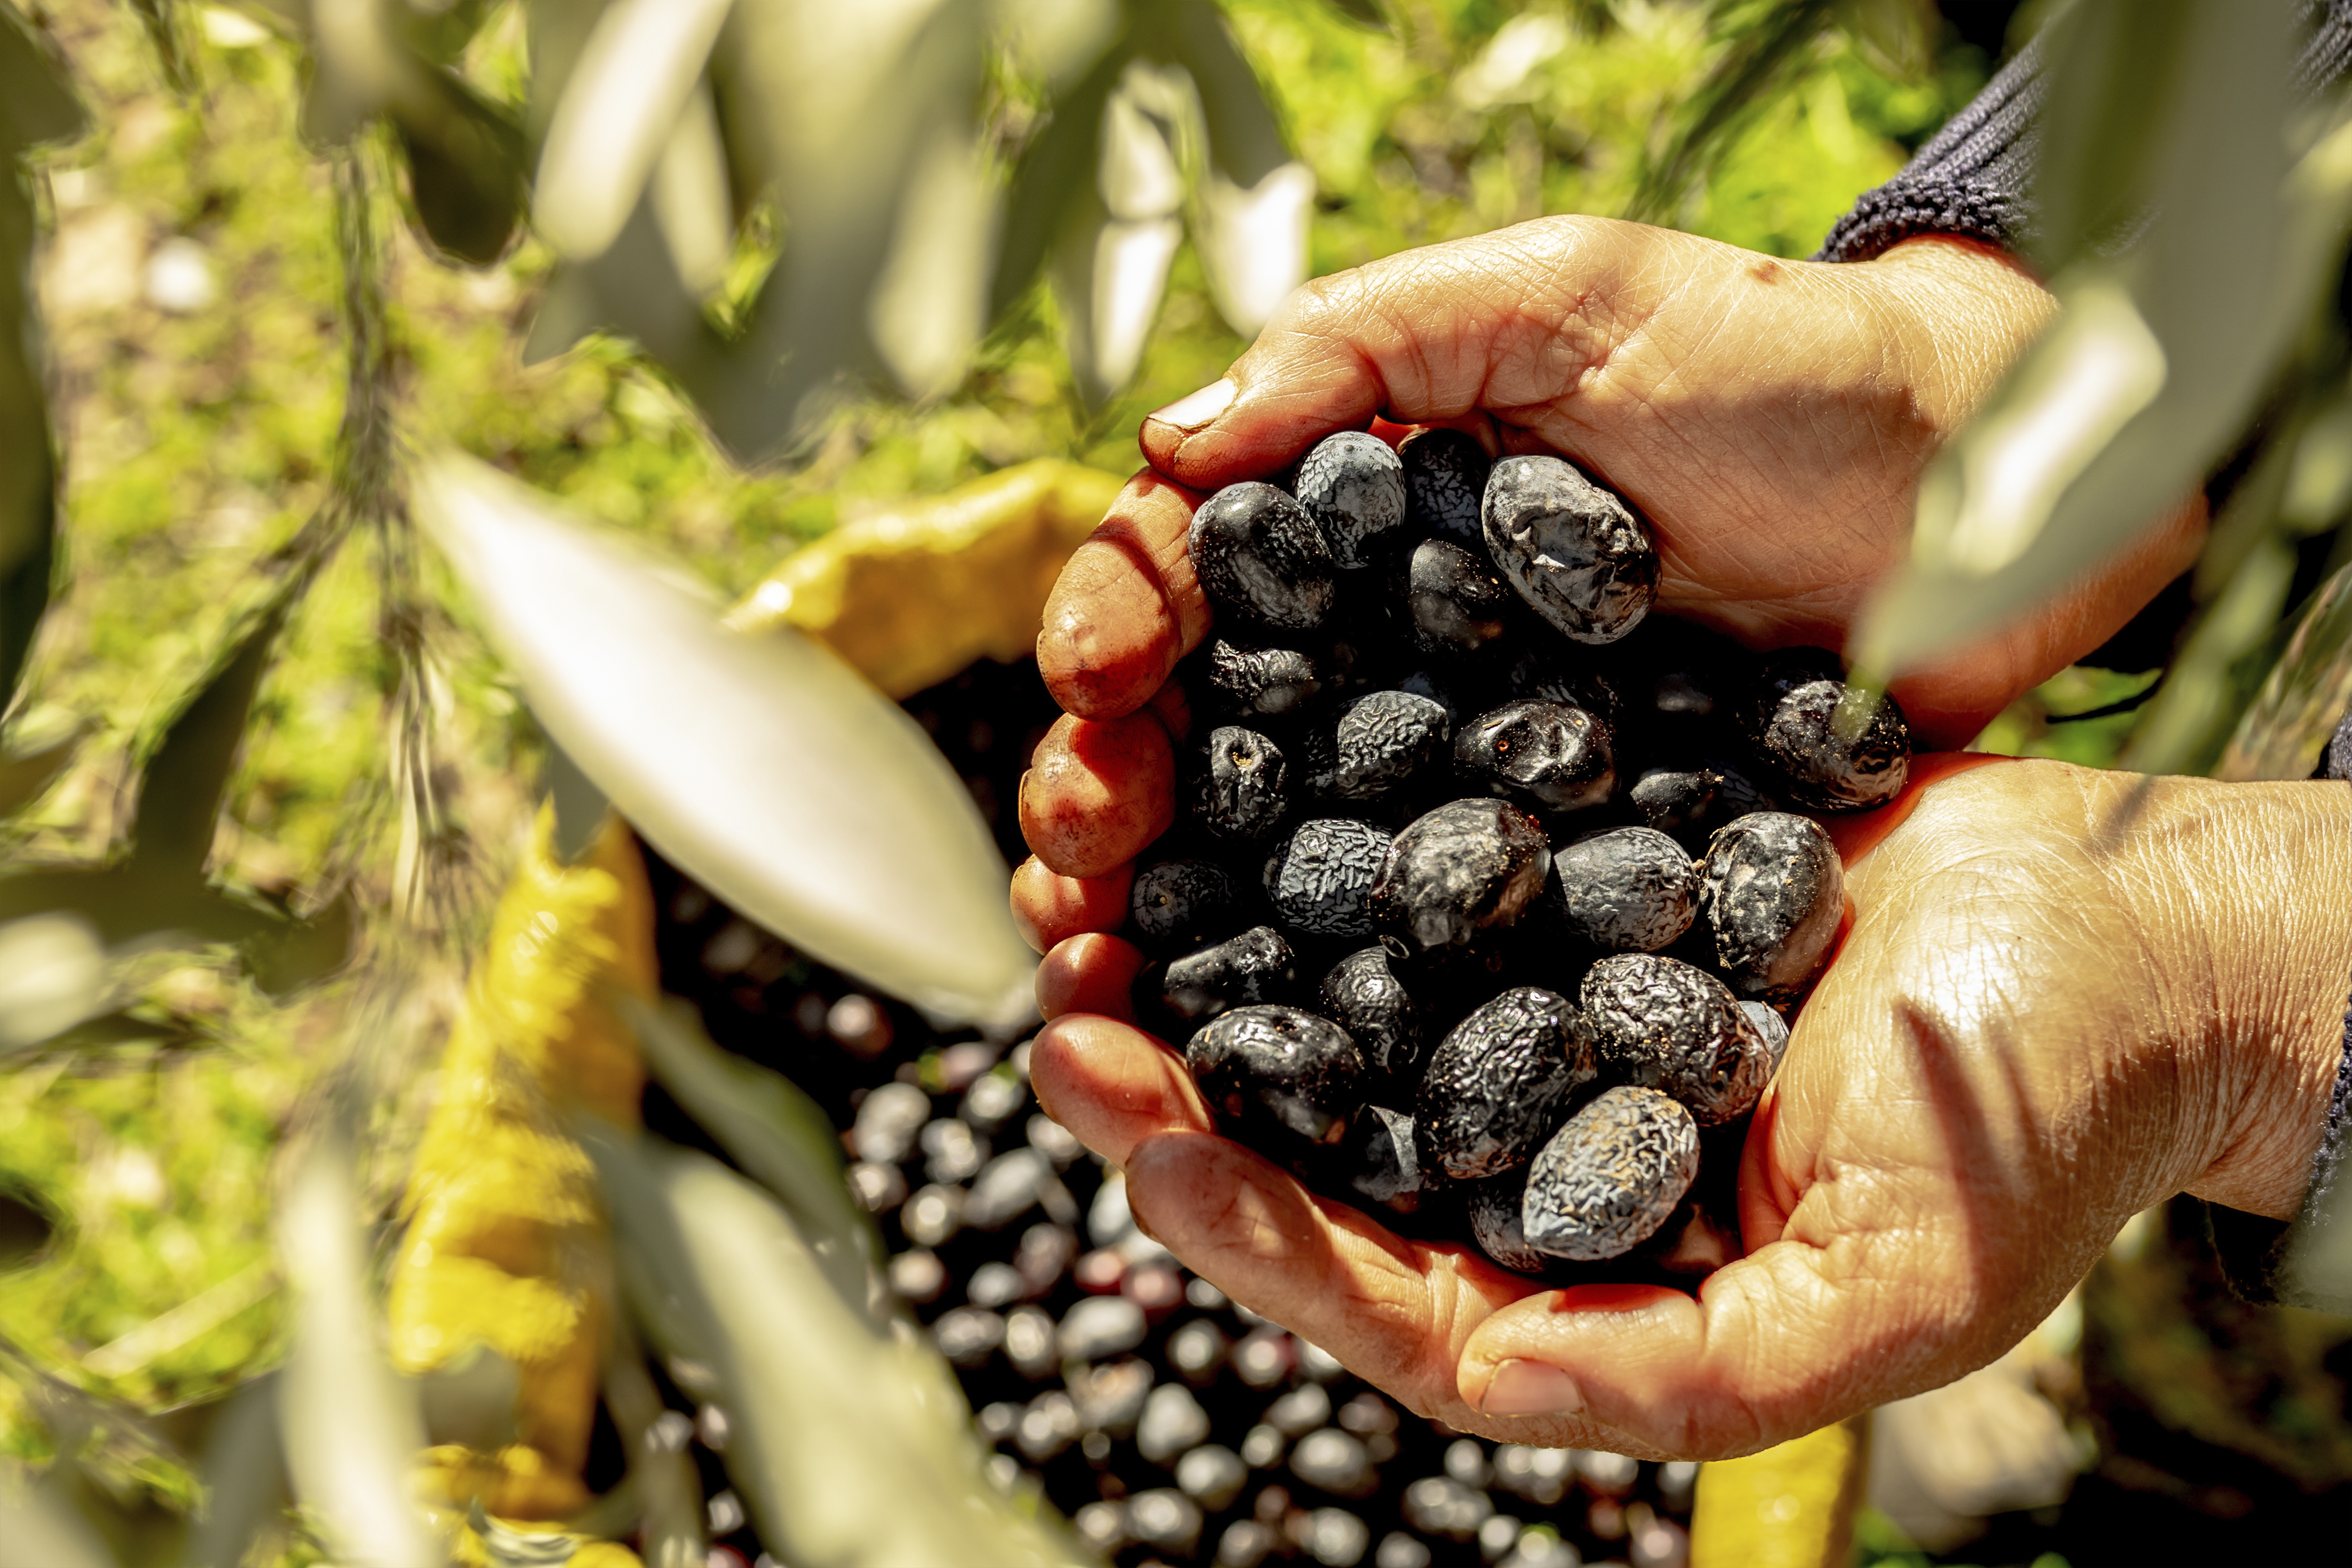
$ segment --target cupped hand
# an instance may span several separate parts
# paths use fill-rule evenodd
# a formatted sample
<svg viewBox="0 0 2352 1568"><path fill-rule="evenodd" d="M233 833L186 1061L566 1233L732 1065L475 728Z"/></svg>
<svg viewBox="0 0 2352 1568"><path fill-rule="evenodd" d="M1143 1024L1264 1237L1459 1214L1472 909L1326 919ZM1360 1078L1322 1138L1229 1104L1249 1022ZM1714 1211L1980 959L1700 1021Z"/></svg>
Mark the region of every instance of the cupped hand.
<svg viewBox="0 0 2352 1568"><path fill-rule="evenodd" d="M1652 1286L1541 1288L1460 1247L1406 1240L1220 1136L1174 1053L1117 1016L1133 950L1115 937L1084 932L1059 942L1045 968L1070 1005L1037 1039L1032 1074L1046 1110L1124 1171L1137 1219L1190 1267L1254 1310L1305 1336L1419 1413L1499 1439L1683 1458L1735 1456L1948 1380L1990 1360L2047 1313L2133 1212L2184 1189L2256 1214L2289 1215L2302 1194L2335 1071L2352 927L2352 795L2334 785L2219 785L2014 762L1960 771L1927 759L1896 805L1840 824L1853 919L1835 962L1805 1008L1747 1140L1739 1183L1744 1255L1686 1292Z"/></svg>

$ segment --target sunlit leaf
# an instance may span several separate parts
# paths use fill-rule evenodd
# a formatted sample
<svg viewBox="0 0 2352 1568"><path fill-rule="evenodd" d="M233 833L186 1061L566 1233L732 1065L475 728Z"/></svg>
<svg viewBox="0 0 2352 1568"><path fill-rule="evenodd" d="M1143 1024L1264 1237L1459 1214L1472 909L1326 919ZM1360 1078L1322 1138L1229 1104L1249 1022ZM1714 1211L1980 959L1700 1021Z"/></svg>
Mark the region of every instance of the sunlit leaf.
<svg viewBox="0 0 2352 1568"><path fill-rule="evenodd" d="M2352 565L2336 571L2321 588L2299 621L2288 645L2228 742L2214 776L2233 781L2307 779L2313 774L2336 727L2352 705Z"/></svg>
<svg viewBox="0 0 2352 1568"><path fill-rule="evenodd" d="M991 315L1001 315L1024 295L1053 252L1074 205L1101 202L1096 189L1105 108L1132 57L1124 44L1108 48L1085 77L1055 103L1050 121L1026 144L1014 172L1007 202L1002 245L992 291Z"/></svg>
<svg viewBox="0 0 2352 1568"><path fill-rule="evenodd" d="M651 178L650 192L654 214L682 281L698 298L716 295L724 281L733 243L733 225L726 159L716 114L707 87L698 86L688 99L667 137Z"/></svg>
<svg viewBox="0 0 2352 1568"><path fill-rule="evenodd" d="M447 456L418 476L419 516L457 568L546 729L648 841L719 897L812 955L944 1016L1011 1025L1030 1015L1032 956L1015 933L1004 900L1006 870L967 791L914 722L822 646L785 630L753 638L725 630L710 600L666 568L565 520L546 500L473 460Z"/></svg>
<svg viewBox="0 0 2352 1568"><path fill-rule="evenodd" d="M1244 337L1254 337L1286 297L1307 279L1309 223L1316 192L1315 175L1306 164L1295 162L1277 166L1254 188L1240 187L1213 168L1202 185L1198 245L1219 312Z"/></svg>
<svg viewBox="0 0 2352 1568"><path fill-rule="evenodd" d="M882 1260L879 1239L866 1213L853 1200L844 1179L837 1134L823 1110L782 1076L719 1049L708 1039L691 1008L675 1001L657 1009L633 1001L624 1006L636 1028L648 1068L700 1127L740 1166L787 1205L810 1238L815 1262L845 1301L860 1311L871 1311L883 1288L877 1271Z"/></svg>
<svg viewBox="0 0 2352 1568"><path fill-rule="evenodd" d="M2151 215L2138 246L2122 257L2089 256L2056 281L2063 317L2021 360L1972 425L1940 455L1923 481L1912 558L1874 601L1853 652L1868 668L1894 674L1980 636L2044 598L2183 503L2243 427L2340 253L2345 216L2352 202L2352 127L2337 128L2290 169L2286 151L2288 39L2284 14L2207 2L2189 7L2180 89L2163 93L2146 184ZM2105 68L2074 46L2058 53L2051 98L2057 103ZM2199 704L2201 679L2170 684L2151 712Z"/></svg>
<svg viewBox="0 0 2352 1568"><path fill-rule="evenodd" d="M394 1375L380 1351L365 1252L358 1225L359 1201L345 1148L331 1137L322 1137L295 1171L277 1213L280 1262L293 1287L293 1341L279 1382L278 1405L295 1497L316 1516L339 1561L362 1568L436 1568L444 1559L408 1494L407 1472L425 1438L413 1390Z"/></svg>
<svg viewBox="0 0 2352 1568"><path fill-rule="evenodd" d="M1101 58L1120 34L1131 8L1115 0L997 0L991 21L1010 57L1021 71L1043 80L1058 101Z"/></svg>
<svg viewBox="0 0 2352 1568"><path fill-rule="evenodd" d="M946 394L961 382L983 331L999 194L994 172L982 146L958 128L944 123L936 128L918 157L905 186L888 260L869 299L869 330L879 353L900 385L910 396L926 397Z"/></svg>
<svg viewBox="0 0 2352 1568"><path fill-rule="evenodd" d="M1387 10L1381 0L1327 0L1333 8L1351 19L1369 26L1386 31L1390 29L1391 22Z"/></svg>
<svg viewBox="0 0 2352 1568"><path fill-rule="evenodd" d="M0 924L0 1053L13 1052L39 1042L104 1011L111 994L104 946L89 919L70 910L26 915Z"/></svg>
<svg viewBox="0 0 2352 1568"><path fill-rule="evenodd" d="M1932 67L1940 16L1931 0L1843 0L1838 18L1846 32L1863 47L1865 58L1885 73L1899 79L1916 79Z"/></svg>
<svg viewBox="0 0 2352 1568"><path fill-rule="evenodd" d="M570 72L541 150L533 195L534 226L559 254L578 261L600 255L611 245L635 205L695 90L733 0L615 0L604 8Z"/></svg>
<svg viewBox="0 0 2352 1568"><path fill-rule="evenodd" d="M646 1568L707 1568L703 1490L692 1455L683 1447L656 1440L654 1426L667 1409L646 1371L635 1334L624 1321L613 1325L604 1384L604 1400L622 1437L638 1507L641 1557Z"/></svg>
<svg viewBox="0 0 2352 1568"><path fill-rule="evenodd" d="M2251 681L2239 680L2239 663L2277 632L2293 579L2295 555L2284 541L2274 535L2263 539L2249 554L2176 653L2162 688L2147 706L2121 756L2121 764L2139 772L2161 773L2198 772L2211 761Z"/></svg>
<svg viewBox="0 0 2352 1568"><path fill-rule="evenodd" d="M598 1128L584 1137L604 1184L624 1286L661 1351L708 1368L732 1424L724 1462L761 1534L782 1560L845 1565L982 1562L1004 1567L1083 1563L1074 1542L1002 1496L983 1479L968 1407L943 1362L909 1323L856 1310L828 1284L813 1241L772 1196L707 1156Z"/></svg>
<svg viewBox="0 0 2352 1568"><path fill-rule="evenodd" d="M1098 406L1130 384L1138 369L1164 292L1167 277L1183 232L1175 216L1129 221L1111 219L1092 195L1065 217L1065 234L1053 257L1052 277L1064 317L1066 350L1079 393L1090 406Z"/></svg>

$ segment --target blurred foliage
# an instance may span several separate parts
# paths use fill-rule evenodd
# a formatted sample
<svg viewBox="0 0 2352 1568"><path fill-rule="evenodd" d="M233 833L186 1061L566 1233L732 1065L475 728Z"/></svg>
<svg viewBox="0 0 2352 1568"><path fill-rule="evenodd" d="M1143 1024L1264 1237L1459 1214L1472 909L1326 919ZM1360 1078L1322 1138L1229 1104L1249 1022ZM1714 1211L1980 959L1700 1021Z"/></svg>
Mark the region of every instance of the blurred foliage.
<svg viewBox="0 0 2352 1568"><path fill-rule="evenodd" d="M121 1500L184 1510L193 1483L173 1444L134 1418L215 1395L284 1355L285 1310L270 1261L273 1156L362 1028L382 1034L359 1181L373 1213L388 1214L421 1093L402 1053L445 1033L488 891L521 841L542 751L509 686L404 532L373 398L419 447L448 440L681 558L731 596L839 521L1040 456L1129 468L1140 414L1214 378L1244 344L1225 318L1236 297L1192 242L1176 245L1131 383L1087 384L1064 353L1068 297L1042 281L1009 290L961 379L919 404L876 392L883 371L851 345L792 467L744 471L712 436L708 383L604 334L531 364L520 351L558 281L555 252L499 218L549 129L522 4L338 5L393 32L403 70L328 111L306 5L0 0L0 32L68 65L89 132L0 131L9 153L32 148L18 229L0 212L0 252L34 234L53 435L63 463L56 601L39 626L6 740L12 754L65 760L4 833L14 868L50 871L125 865L145 810L138 776L187 704L266 615L284 615L242 734L211 749L228 778L206 865L211 896L261 913L316 915L343 894L365 915L353 973L275 999L221 942L118 954L108 1013L11 1061L0 1080L0 1183L54 1229L29 1259L0 1271L0 1451L37 1462L72 1453ZM1400 0L1372 26L1359 5L1232 0L1223 12L1281 133L1223 174L1237 184L1295 153L1315 179L1305 264L1315 273L1547 213L1624 211L1739 40L1755 9L1664 0L1523 7L1486 0ZM1918 76L1901 75L1841 7L1777 60L1677 189L1672 216L1685 227L1780 255L1799 255L1982 82L1989 61L1949 41ZM719 343L747 341L797 230L772 201L730 206L731 242L693 328ZM992 56L967 104L1003 173L1052 124L1053 71L1011 52ZM1218 137L1202 157L1171 110L1164 140L1186 163L1188 232L1202 234ZM419 904L401 891L421 854L439 891ZM25 601L0 580L0 656ZM27 439L22 401L0 404L8 439ZM48 763L7 763L37 783Z"/></svg>

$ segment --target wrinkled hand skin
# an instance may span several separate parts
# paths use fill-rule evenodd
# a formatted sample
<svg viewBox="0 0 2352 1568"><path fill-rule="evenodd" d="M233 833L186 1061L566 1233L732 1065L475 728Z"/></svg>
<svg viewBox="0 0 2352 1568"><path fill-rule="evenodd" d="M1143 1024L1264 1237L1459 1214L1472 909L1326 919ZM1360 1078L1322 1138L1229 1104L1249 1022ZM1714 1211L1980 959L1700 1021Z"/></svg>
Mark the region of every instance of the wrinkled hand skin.
<svg viewBox="0 0 2352 1568"><path fill-rule="evenodd" d="M1140 438L1153 472L1137 479L1071 563L1052 599L1037 647L1041 671L1066 711L1102 720L1139 709L1208 629L1210 614L1183 552L1191 509L1222 485L1275 474L1325 435L1371 420L1460 425L1508 452L1564 452L1636 503L1654 528L1663 563L1658 609L1716 625L1753 647L1842 646L1871 588L1906 544L1919 472L2053 312L2048 295L2007 258L1967 240L1920 237L1859 265L1791 263L1671 231L1601 219L1559 216L1406 253L1313 282L1296 293L1227 375L1237 395L1213 421L1147 420ZM2012 698L2098 645L2194 558L2205 527L2200 498L2099 572L2001 636L1894 685L1924 746L1961 745Z"/></svg>
<svg viewBox="0 0 2352 1568"><path fill-rule="evenodd" d="M1923 758L1919 782L1888 808L1839 824L1854 915L1838 958L1803 1012L1747 1142L1739 1182L1745 1255L1686 1294L1656 1287L1536 1288L1460 1247L1407 1241L1219 1136L1176 1054L1128 1023L1066 1011L1037 1037L1032 1072L1045 1110L1128 1173L1129 1197L1143 1227L1232 1297L1319 1344L1415 1411L1500 1440L1697 1459L1747 1453L1984 1365L2048 1313L2133 1213L2183 1189L2248 1212L2286 1216L2301 1198L2336 1065L2352 929L2352 790L2331 784L2232 785L2090 772L2039 761L1954 769ZM1117 957L1118 938L1086 935L1055 949L1077 977ZM1507 1415L1531 1366L1555 1370L1535 1413Z"/></svg>

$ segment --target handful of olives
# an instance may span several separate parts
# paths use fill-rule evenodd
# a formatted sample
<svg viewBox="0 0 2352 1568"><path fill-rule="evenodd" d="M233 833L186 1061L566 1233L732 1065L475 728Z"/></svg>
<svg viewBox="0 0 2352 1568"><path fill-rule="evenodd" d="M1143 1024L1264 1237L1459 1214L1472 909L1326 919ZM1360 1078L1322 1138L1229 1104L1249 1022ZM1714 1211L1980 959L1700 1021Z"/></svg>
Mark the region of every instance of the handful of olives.
<svg viewBox="0 0 2352 1568"><path fill-rule="evenodd" d="M1467 435L1431 428L1393 448L1364 431L1332 436L1305 457L1290 487L1251 481L1218 491L1195 514L1189 545L1217 624L1185 673L1202 722L1181 764L1181 823L1148 854L1135 879L1129 933L1155 958L1135 983L1139 1017L1182 1048L1221 1131L1289 1165L1318 1190L1381 1209L1406 1229L1472 1241L1503 1267L1546 1279L1611 1259L1617 1273L1705 1273L1735 1247L1730 1188L1747 1119L1780 1062L1791 1017L1827 964L1843 913L1842 867L1828 835L1807 816L1883 805L1903 788L1910 745L1900 707L1847 687L1836 655L1811 648L1759 657L1697 626L1652 615L1659 567L1650 527L1626 500L1559 457L1488 458Z"/></svg>

